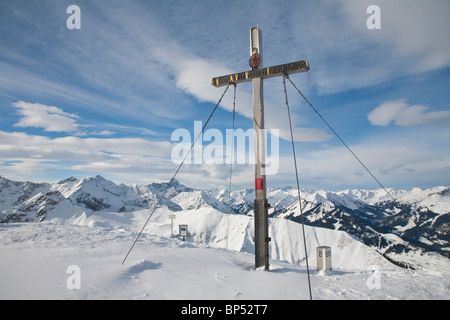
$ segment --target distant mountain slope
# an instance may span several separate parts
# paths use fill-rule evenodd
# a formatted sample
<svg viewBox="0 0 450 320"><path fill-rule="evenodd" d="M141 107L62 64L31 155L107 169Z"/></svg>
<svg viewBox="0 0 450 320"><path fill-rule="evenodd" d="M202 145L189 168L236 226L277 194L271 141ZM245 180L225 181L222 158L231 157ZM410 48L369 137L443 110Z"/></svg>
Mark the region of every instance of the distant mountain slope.
<svg viewBox="0 0 450 320"><path fill-rule="evenodd" d="M335 192L321 190L315 191L302 190L302 205L305 224L348 232L384 255L406 253L412 250L419 252L437 252L449 258L450 252L450 187L439 186L424 190L416 188L410 191L390 189L390 193L397 201L392 201L383 190L347 190ZM147 185L118 185L100 176L77 179L72 177L53 184L47 183L17 182L0 177L0 223L38 221L56 218L66 218L84 213L86 217L97 212L128 212L152 208L167 187L167 183L154 183ZM198 190L187 187L174 180L160 205L174 212L207 208L212 208L223 213L232 213L253 216L254 189L248 189L233 191L230 198L227 190L221 189ZM268 198L270 205L269 217L287 219L299 222L300 218L297 196L297 189L288 188L268 189Z"/></svg>
<svg viewBox="0 0 450 320"><path fill-rule="evenodd" d="M17 182L0 177L0 222L18 222L41 221L59 214L56 209L63 203L67 206L72 206L81 212L85 211L87 213L104 211L117 212L128 212L143 209L152 208L167 187L167 183L155 183L147 185L118 185L100 176L77 179L72 177L53 184L45 183ZM167 207L172 211L189 210L205 207L211 207L225 213L235 212L225 204L210 196L208 192L187 187L174 180L171 185L160 205Z"/></svg>
<svg viewBox="0 0 450 320"><path fill-rule="evenodd" d="M390 189L389 192L397 201L392 200L384 190L348 190L337 192L323 191L310 191L302 190L302 206L305 224L345 231L359 238L366 244L377 248L382 252L388 254L392 252L406 252L412 249L425 251L436 251L450 258L450 187L439 186L424 190L415 188L410 191ZM297 190L286 188L282 189L269 189L267 197L270 204L269 216L289 219L300 223L300 213L297 196ZM232 192L234 200L231 206L244 214L252 214L254 194L249 190Z"/></svg>

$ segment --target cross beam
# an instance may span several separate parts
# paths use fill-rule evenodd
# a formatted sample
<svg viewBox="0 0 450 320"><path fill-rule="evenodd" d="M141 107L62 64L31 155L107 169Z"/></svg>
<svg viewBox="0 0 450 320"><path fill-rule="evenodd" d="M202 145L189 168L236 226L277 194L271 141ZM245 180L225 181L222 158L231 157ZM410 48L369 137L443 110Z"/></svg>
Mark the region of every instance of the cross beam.
<svg viewBox="0 0 450 320"><path fill-rule="evenodd" d="M279 76L302 72L307 72L309 68L308 62L305 60L264 68L261 65L261 50L260 31L257 27L253 27L250 31L250 59L249 64L253 70L222 76L211 79L211 85L218 87L224 86L231 83L235 84L252 81L253 95L253 107L255 158L255 195L254 210L255 232L255 269L264 266L267 271L269 268L269 244L270 238L268 235L268 209L269 205L267 201L266 194L265 161L264 157L265 153L265 144L263 131L264 125L263 79Z"/></svg>
<svg viewBox="0 0 450 320"><path fill-rule="evenodd" d="M261 68L243 72L212 78L211 85L218 87L225 86L231 83L240 84L238 83L249 82L254 79L259 78L265 79L273 77L297 73L309 71L309 66L306 60L297 61L289 63L275 66Z"/></svg>

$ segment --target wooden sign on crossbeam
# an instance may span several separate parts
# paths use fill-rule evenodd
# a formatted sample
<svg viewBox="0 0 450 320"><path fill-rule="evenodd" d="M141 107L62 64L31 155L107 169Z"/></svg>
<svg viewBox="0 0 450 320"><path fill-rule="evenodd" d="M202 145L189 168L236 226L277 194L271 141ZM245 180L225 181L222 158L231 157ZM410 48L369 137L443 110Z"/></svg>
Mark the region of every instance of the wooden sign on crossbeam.
<svg viewBox="0 0 450 320"><path fill-rule="evenodd" d="M267 271L269 268L269 242L271 239L268 233L268 209L269 205L267 201L266 192L265 159L265 145L264 134L260 134L264 128L264 110L263 87L263 79L279 76L285 76L296 73L305 72L309 70L308 62L305 60L269 67L262 67L261 40L259 27L253 27L250 31L250 58L249 63L252 70L213 78L211 81L211 85L218 87L252 81L253 101L253 110L255 157L255 199L254 203L255 243L255 268L264 267Z"/></svg>
<svg viewBox="0 0 450 320"><path fill-rule="evenodd" d="M250 82L252 79L259 78L265 79L273 77L309 71L309 66L307 60L303 60L280 65L252 70L233 74L212 78L211 83L213 86L218 87L224 86L230 84L228 83L233 83L237 84L245 82Z"/></svg>

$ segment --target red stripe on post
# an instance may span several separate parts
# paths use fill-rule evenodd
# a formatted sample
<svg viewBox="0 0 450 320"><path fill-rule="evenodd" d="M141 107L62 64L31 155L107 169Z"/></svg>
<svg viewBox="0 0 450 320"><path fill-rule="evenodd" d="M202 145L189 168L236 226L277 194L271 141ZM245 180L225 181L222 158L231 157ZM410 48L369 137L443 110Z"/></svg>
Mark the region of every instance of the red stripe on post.
<svg viewBox="0 0 450 320"><path fill-rule="evenodd" d="M263 178L256 178L255 181L255 189L258 190L263 190Z"/></svg>

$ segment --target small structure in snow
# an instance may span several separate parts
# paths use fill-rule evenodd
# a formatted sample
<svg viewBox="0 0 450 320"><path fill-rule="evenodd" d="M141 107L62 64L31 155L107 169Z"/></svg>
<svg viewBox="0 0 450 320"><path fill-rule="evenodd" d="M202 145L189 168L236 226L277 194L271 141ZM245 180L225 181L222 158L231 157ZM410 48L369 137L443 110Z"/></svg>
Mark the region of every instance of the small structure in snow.
<svg viewBox="0 0 450 320"><path fill-rule="evenodd" d="M332 269L331 256L331 247L325 246L321 246L316 248L317 265L317 269L318 271L323 270L330 270Z"/></svg>
<svg viewBox="0 0 450 320"><path fill-rule="evenodd" d="M179 225L179 237L180 235L183 239L184 242L185 240L185 239L188 235L188 225Z"/></svg>

